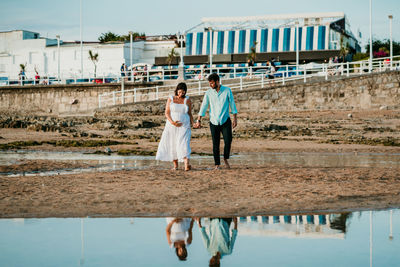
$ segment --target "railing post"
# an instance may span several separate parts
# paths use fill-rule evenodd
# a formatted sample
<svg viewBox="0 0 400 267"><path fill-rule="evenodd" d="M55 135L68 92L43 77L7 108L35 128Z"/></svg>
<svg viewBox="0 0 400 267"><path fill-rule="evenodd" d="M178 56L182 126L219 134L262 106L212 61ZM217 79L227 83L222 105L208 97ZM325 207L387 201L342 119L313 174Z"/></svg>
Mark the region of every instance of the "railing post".
<svg viewBox="0 0 400 267"><path fill-rule="evenodd" d="M156 86L156 100L160 99L159 98L159 88L160 87Z"/></svg>
<svg viewBox="0 0 400 267"><path fill-rule="evenodd" d="M283 72L282 75L282 85L285 85L285 72Z"/></svg>
<svg viewBox="0 0 400 267"><path fill-rule="evenodd" d="M162 79L164 82L165 78L165 71L166 70L162 69Z"/></svg>
<svg viewBox="0 0 400 267"><path fill-rule="evenodd" d="M379 72L382 72L382 61L379 61Z"/></svg>
<svg viewBox="0 0 400 267"><path fill-rule="evenodd" d="M151 81L149 79L149 69L147 67L147 82Z"/></svg>
<svg viewBox="0 0 400 267"><path fill-rule="evenodd" d="M346 62L347 72L347 77L349 77L349 62Z"/></svg>
<svg viewBox="0 0 400 267"><path fill-rule="evenodd" d="M244 77L240 76L240 90L243 90L243 79L242 78Z"/></svg>
<svg viewBox="0 0 400 267"><path fill-rule="evenodd" d="M344 64L342 63L340 63L341 75L342 77L344 73Z"/></svg>
<svg viewBox="0 0 400 267"><path fill-rule="evenodd" d="M286 66L286 76L288 79L289 75L288 76L289 73L289 68L287 64Z"/></svg>
<svg viewBox="0 0 400 267"><path fill-rule="evenodd" d="M134 103L138 102L137 101L137 90L138 89L134 88Z"/></svg>
<svg viewBox="0 0 400 267"><path fill-rule="evenodd" d="M114 91L112 92L113 96L113 105L116 105L116 92Z"/></svg>
<svg viewBox="0 0 400 267"><path fill-rule="evenodd" d="M236 67L234 67L234 78L236 78Z"/></svg>
<svg viewBox="0 0 400 267"><path fill-rule="evenodd" d="M262 73L261 78L261 88L264 88L264 76Z"/></svg>
<svg viewBox="0 0 400 267"><path fill-rule="evenodd" d="M303 64L303 69L304 79L304 83L306 83L306 68Z"/></svg>
<svg viewBox="0 0 400 267"><path fill-rule="evenodd" d="M125 87L124 83L124 79L122 79L121 82L121 98L122 98L121 100L122 104L125 104L125 92L124 87Z"/></svg>
<svg viewBox="0 0 400 267"><path fill-rule="evenodd" d="M328 65L325 66L324 64L323 66L325 74L325 80L328 80Z"/></svg>
<svg viewBox="0 0 400 267"><path fill-rule="evenodd" d="M105 82L105 77L103 73L103 85Z"/></svg>
<svg viewBox="0 0 400 267"><path fill-rule="evenodd" d="M363 70L363 62L361 62L360 65L360 76L362 74Z"/></svg>
<svg viewBox="0 0 400 267"><path fill-rule="evenodd" d="M202 94L201 93L201 82L199 79L198 84L198 95Z"/></svg>

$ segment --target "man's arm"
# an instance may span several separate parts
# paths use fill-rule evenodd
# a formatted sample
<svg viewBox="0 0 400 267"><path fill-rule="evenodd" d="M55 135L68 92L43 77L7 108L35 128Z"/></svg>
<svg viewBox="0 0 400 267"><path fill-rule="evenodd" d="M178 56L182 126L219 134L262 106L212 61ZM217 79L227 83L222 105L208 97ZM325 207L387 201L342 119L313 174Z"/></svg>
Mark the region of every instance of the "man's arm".
<svg viewBox="0 0 400 267"><path fill-rule="evenodd" d="M234 129L237 125L237 112L238 114L234 99L233 94L231 90L229 90L229 104L231 111L231 112L233 115L233 121L232 126Z"/></svg>
<svg viewBox="0 0 400 267"><path fill-rule="evenodd" d="M194 128L200 128L201 126L201 118L204 117L209 105L209 100L207 92L206 92L203 98L203 99L198 116L197 121L194 126Z"/></svg>

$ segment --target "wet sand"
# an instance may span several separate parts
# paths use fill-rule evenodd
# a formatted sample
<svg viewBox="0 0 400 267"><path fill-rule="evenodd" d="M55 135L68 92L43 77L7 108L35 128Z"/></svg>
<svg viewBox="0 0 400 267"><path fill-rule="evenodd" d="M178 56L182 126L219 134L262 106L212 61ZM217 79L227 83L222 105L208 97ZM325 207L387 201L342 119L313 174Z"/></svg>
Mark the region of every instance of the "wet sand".
<svg viewBox="0 0 400 267"><path fill-rule="evenodd" d="M47 176L19 177L0 176L0 218L22 217L29 218L35 217L138 216L204 216L289 214L313 212L392 208L400 206L400 168L394 167L310 167L287 165L269 165L250 162L249 164L233 165L232 169L212 170L212 166L193 165L193 170L189 172L167 170L155 168L143 170L117 171ZM350 119L348 111L324 111L320 112L287 112L264 114L241 114L238 127L235 131L232 153L283 152L321 152L340 153L345 152L399 154L400 116L398 111L383 111L353 112ZM158 143L155 137L160 136L163 125L148 129L128 128L122 131L99 130L100 126L86 125L79 128L103 136L96 138L74 138L62 132L30 131L26 129L0 129L0 144L7 144L16 141L77 140L118 140L121 144L108 146L112 151L129 150L151 152L156 150ZM0 167L9 170L39 171L79 167L79 163L37 160L31 160ZM211 153L211 141L208 128L193 131L192 150L196 153ZM29 150L50 151L74 151L85 152L104 151L106 147L66 147L44 144L21 148ZM145 119L156 121L164 118L155 116ZM272 124L286 127L278 128Z"/></svg>

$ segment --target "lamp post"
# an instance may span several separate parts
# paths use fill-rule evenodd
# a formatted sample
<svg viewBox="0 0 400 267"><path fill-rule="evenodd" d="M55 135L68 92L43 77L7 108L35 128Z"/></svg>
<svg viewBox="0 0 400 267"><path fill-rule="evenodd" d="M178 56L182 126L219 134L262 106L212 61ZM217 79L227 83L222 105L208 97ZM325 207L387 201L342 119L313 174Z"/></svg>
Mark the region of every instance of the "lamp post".
<svg viewBox="0 0 400 267"><path fill-rule="evenodd" d="M297 21L295 22L296 26L296 41L297 39L296 46L296 74L298 75L299 71L298 73L299 65L299 42L300 44L299 39L299 21Z"/></svg>
<svg viewBox="0 0 400 267"><path fill-rule="evenodd" d="M180 42L180 62L179 66L182 67L184 67L183 56L183 44L185 37L184 39L184 34L181 34L179 31L178 33L178 42Z"/></svg>
<svg viewBox="0 0 400 267"><path fill-rule="evenodd" d="M133 70L132 66L133 64L133 45L132 47L133 43L133 32L131 31L129 31L130 39L130 66L131 80L133 83Z"/></svg>
<svg viewBox="0 0 400 267"><path fill-rule="evenodd" d="M57 41L57 49L58 57L57 64L58 64L57 68L58 72L58 76L57 77L58 81L60 81L60 35L56 35Z"/></svg>
<svg viewBox="0 0 400 267"><path fill-rule="evenodd" d="M373 57L372 46L372 0L369 1L370 11L370 26L369 24L370 32L370 48L369 55L370 53L369 62L369 72L372 72L372 61Z"/></svg>
<svg viewBox="0 0 400 267"><path fill-rule="evenodd" d="M212 56L213 52L212 45L213 35L213 31L212 27L207 27L209 28L205 28L205 32L206 31L210 33L209 43L210 41L210 53L209 57L210 61L210 75L212 72Z"/></svg>
<svg viewBox="0 0 400 267"><path fill-rule="evenodd" d="M81 61L81 77L83 80L83 42L82 38L83 40L82 34L83 36L82 29L82 21L83 23L82 16L82 0L80 0L80 45Z"/></svg>
<svg viewBox="0 0 400 267"><path fill-rule="evenodd" d="M392 33L392 25L393 15L389 15L388 18L389 18L390 26L390 69L392 69L393 63L393 50Z"/></svg>

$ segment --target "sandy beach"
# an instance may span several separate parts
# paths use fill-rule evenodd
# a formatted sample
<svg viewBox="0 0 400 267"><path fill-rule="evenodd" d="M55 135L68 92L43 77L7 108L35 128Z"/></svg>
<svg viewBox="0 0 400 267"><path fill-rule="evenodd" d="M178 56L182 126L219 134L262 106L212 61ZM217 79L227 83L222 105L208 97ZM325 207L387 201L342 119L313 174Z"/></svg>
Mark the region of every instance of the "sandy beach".
<svg viewBox="0 0 400 267"><path fill-rule="evenodd" d="M140 170L124 170L41 176L8 176L7 173L35 172L52 170L85 168L90 166L76 161L38 160L22 160L0 165L0 214L2 218L31 217L75 217L98 216L104 217L161 216L204 216L294 214L298 213L380 209L400 207L400 165L385 166L341 167L318 166L310 167L293 164L260 164L253 162L242 164L233 164L231 169L212 170L212 165L193 165L193 170L188 172L152 167ZM396 111L385 110L364 112L334 111L306 112L279 112L267 114L241 114L238 127L234 130L233 154L274 152L285 153L307 153L311 152L324 153L374 153L389 155L400 154L399 137L400 114ZM153 122L155 126L149 128L129 127L119 130L112 130L104 126L106 122L100 121L95 124L77 125L74 132L69 131L37 131L24 128L0 128L0 138L3 152L20 149L29 151L90 152L103 151L107 148L115 153L150 155L156 151L164 120L161 115L139 119ZM208 128L193 131L192 150L199 155L211 155L211 141ZM72 137L78 131L95 134L95 137ZM84 142L112 140L117 143L91 145ZM77 145L71 146L71 140L82 141Z"/></svg>

